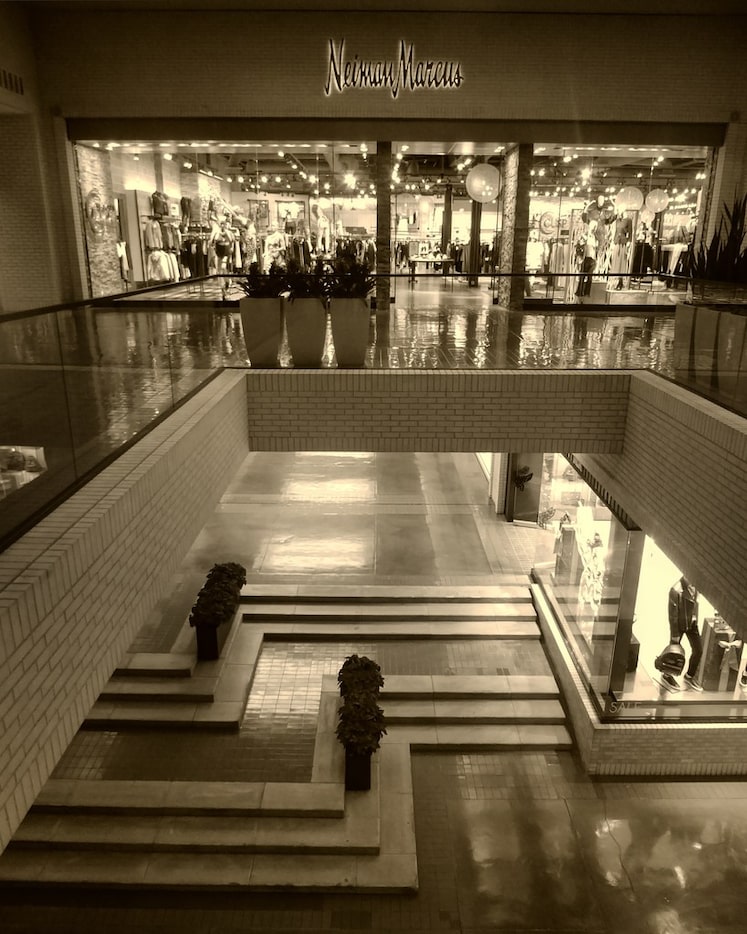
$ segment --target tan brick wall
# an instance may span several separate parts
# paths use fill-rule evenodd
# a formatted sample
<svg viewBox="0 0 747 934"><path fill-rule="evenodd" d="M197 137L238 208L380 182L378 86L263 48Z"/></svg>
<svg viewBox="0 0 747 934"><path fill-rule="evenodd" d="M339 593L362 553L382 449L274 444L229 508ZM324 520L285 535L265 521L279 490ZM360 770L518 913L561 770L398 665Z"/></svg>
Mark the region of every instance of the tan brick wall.
<svg viewBox="0 0 747 934"><path fill-rule="evenodd" d="M651 374L639 373L632 377L624 450L623 454L581 454L579 459L607 490L737 630L747 639L747 432L747 421Z"/></svg>
<svg viewBox="0 0 747 934"><path fill-rule="evenodd" d="M248 372L247 381L250 447L261 450L479 451L520 449L526 451L579 450L605 452L621 450L625 424L629 374L609 371L404 371L269 370Z"/></svg>
<svg viewBox="0 0 747 934"><path fill-rule="evenodd" d="M148 614L153 608L247 451L244 373L226 372L0 556L0 726L4 751L0 763L0 851L7 842Z"/></svg>

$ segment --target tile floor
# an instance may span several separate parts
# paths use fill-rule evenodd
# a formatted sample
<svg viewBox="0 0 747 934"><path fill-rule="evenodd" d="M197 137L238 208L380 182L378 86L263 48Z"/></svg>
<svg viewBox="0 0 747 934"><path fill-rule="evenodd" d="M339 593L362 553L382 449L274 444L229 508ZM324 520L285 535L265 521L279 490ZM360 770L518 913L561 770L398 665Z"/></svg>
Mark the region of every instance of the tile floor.
<svg viewBox="0 0 747 934"><path fill-rule="evenodd" d="M595 781L585 775L574 753L511 753L464 755L432 753L412 757L420 889L415 896L211 895L206 893L64 892L0 891L0 929L5 934L81 934L87 932L162 934L209 934L325 932L459 932L463 934L550 934L743 934L747 926L747 785L739 781ZM327 568L329 579L375 583L380 568L385 581L432 583L451 579L432 547L396 569L379 555L392 539L373 534L377 517L402 510L407 496L423 522L457 508L470 517L478 533L465 535L476 573L463 569L457 581L484 582L486 568L519 571L527 566L527 547L510 543L528 530L510 528L490 515L478 467L451 455L431 455L428 464L414 454L401 470L406 491L397 488L395 463L369 464L367 476L378 496L368 504L333 498L329 482L306 487L306 499L291 497L292 478L309 470L303 459L271 464L248 460L197 544L175 589L191 590L190 575L199 574L221 540L228 554L254 559L250 573L261 582L309 580L305 565L282 559L293 552L293 515L300 514L305 535L314 525L329 547L341 516L351 511L370 545L366 551L341 549L337 568ZM475 657L473 649L453 643L436 647L444 668L533 663L528 656ZM288 654L268 655L267 682L286 670ZM339 470L343 490L349 467L330 456L323 472L327 479ZM256 497L245 488L256 469ZM174 615L176 603L166 600L164 618ZM238 521L241 528L232 536L220 537ZM411 541L426 542L421 527ZM144 641L159 637L155 625Z"/></svg>

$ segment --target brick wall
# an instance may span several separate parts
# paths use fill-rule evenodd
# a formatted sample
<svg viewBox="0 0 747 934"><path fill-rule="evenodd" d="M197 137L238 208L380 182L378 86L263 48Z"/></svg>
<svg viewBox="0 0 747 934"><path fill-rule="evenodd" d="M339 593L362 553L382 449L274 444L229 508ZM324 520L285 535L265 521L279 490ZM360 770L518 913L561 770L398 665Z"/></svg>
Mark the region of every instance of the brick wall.
<svg viewBox="0 0 747 934"><path fill-rule="evenodd" d="M639 373L632 376L624 452L606 455L582 454L578 458L631 516L722 614L743 638L747 638L747 475L747 422L651 374Z"/></svg>
<svg viewBox="0 0 747 934"><path fill-rule="evenodd" d="M0 721L4 752L0 763L0 851L5 846L120 659L159 598L247 452L245 375L234 371L221 376L0 556Z"/></svg>
<svg viewBox="0 0 747 934"><path fill-rule="evenodd" d="M626 373L594 371L403 371L267 370L248 372L247 383L250 446L256 450L477 451L500 450L579 450L600 452L621 451L630 376Z"/></svg>

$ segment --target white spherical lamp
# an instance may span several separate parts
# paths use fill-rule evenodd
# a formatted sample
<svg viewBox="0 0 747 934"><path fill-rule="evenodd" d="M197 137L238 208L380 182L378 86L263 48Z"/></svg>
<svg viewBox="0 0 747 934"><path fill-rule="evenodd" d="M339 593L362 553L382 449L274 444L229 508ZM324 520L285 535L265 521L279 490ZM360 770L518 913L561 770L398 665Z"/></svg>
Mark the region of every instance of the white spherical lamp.
<svg viewBox="0 0 747 934"><path fill-rule="evenodd" d="M645 201L646 207L655 213L659 213L663 211L668 207L669 201L669 195L662 189L652 189L647 195Z"/></svg>
<svg viewBox="0 0 747 934"><path fill-rule="evenodd" d="M497 168L487 163L482 163L474 166L466 176L466 191L473 200L482 203L489 203L497 198L501 189L501 175Z"/></svg>
<svg viewBox="0 0 747 934"><path fill-rule="evenodd" d="M623 211L628 210L637 211L643 206L644 200L642 192L637 187L624 187L619 190L615 197L615 205L617 209Z"/></svg>

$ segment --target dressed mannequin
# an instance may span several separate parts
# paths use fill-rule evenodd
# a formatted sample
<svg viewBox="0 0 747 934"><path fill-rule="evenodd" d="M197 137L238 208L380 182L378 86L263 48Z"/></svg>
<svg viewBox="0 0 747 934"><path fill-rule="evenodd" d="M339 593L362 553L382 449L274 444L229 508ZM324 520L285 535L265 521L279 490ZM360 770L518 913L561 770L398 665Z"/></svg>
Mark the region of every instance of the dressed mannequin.
<svg viewBox="0 0 747 934"><path fill-rule="evenodd" d="M525 284L525 294L529 297L531 297L534 284L534 275L542 270L544 262L545 250L545 245L539 239L538 232L534 230L529 233L529 238L527 242L525 264L528 275Z"/></svg>
<svg viewBox="0 0 747 934"><path fill-rule="evenodd" d="M285 234L275 228L272 228L265 240L265 245L264 266L267 271L274 261L284 266L286 258L286 246L287 244Z"/></svg>
<svg viewBox="0 0 747 934"><path fill-rule="evenodd" d="M691 654L684 680L693 690L700 691L704 690L695 678L702 653L702 643L698 623L698 592L683 575L670 589L668 599L668 609L671 643L680 643L683 636L687 638L691 648ZM663 675L665 680L671 679L677 682L672 675Z"/></svg>
<svg viewBox="0 0 747 934"><path fill-rule="evenodd" d="M331 251L332 247L330 232L331 223L317 203L311 206L311 212L315 223L317 238L317 250L323 253Z"/></svg>
<svg viewBox="0 0 747 934"><path fill-rule="evenodd" d="M622 276L628 273L630 257L630 244L632 239L633 227L631 218L620 214L616 219L614 229L612 250L610 264L610 273L619 275L617 282L611 277L608 281L608 289L614 289L619 290L623 288L624 284Z"/></svg>

